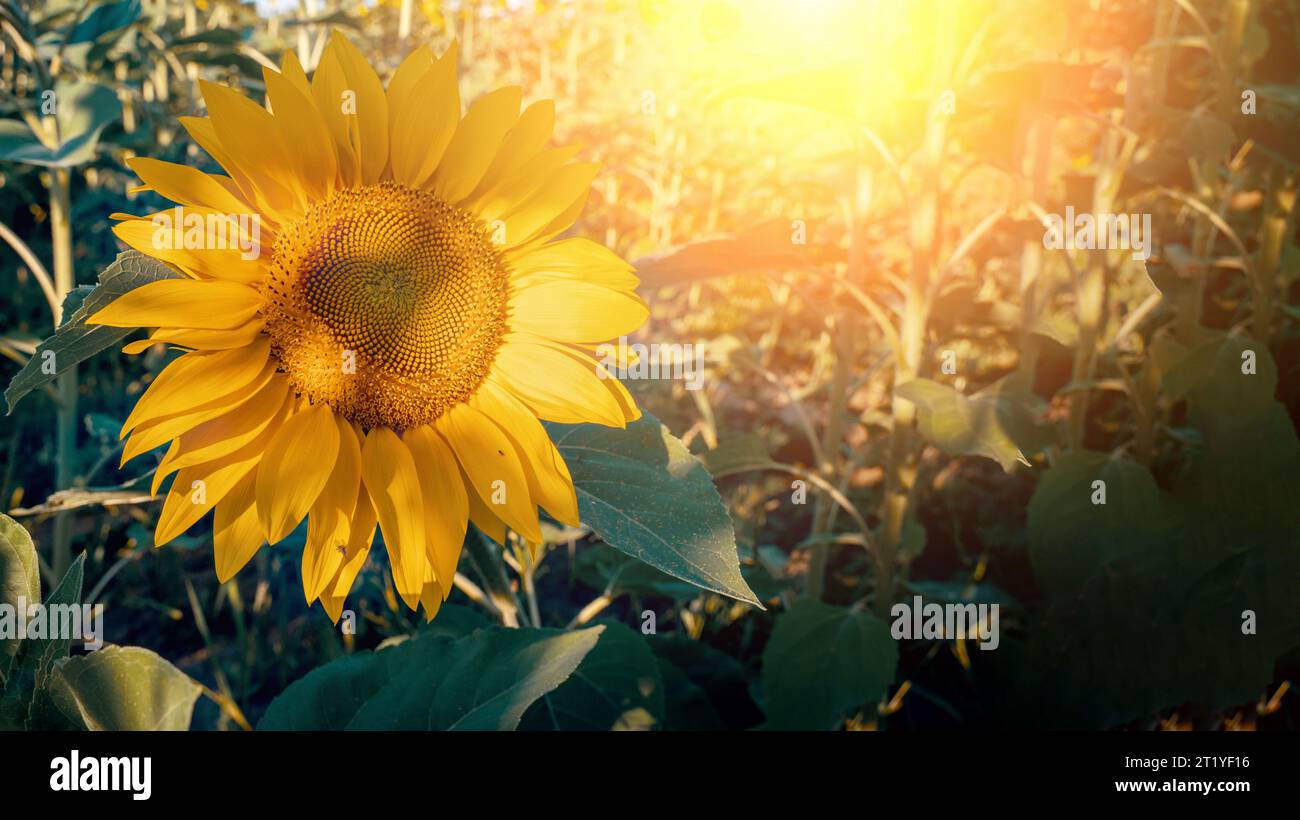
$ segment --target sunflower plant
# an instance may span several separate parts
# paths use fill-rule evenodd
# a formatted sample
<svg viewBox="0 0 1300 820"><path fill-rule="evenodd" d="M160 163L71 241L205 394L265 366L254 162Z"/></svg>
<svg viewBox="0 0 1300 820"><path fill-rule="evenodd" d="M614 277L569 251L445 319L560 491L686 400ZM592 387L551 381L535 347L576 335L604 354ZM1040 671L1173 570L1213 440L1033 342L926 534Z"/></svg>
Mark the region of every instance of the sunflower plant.
<svg viewBox="0 0 1300 820"><path fill-rule="evenodd" d="M622 550L686 581L756 603L740 573L730 523L704 468L656 421L643 415L629 392L597 357L598 345L638 330L648 315L633 267L594 240L565 235L584 207L597 165L575 161L578 146L552 146L555 106L545 99L522 108L523 89L499 88L462 107L455 43L439 56L424 45L412 51L385 82L354 45L335 31L310 78L291 50L277 69L265 68L266 108L226 86L200 81L207 117L183 117L180 124L225 173L140 156L127 160L141 185L175 204L152 215L116 214L115 235L132 250L123 253L32 360L49 350L63 369L143 328L149 335L124 346L129 355L162 345L180 351L148 385L122 426L122 464L165 446L150 492L166 491L153 536L156 547L171 542L210 513L218 580L232 579L264 544L275 546L306 522L301 578L307 603L319 600L334 621L380 533L398 598L431 621L456 585L457 564L471 527L500 545L518 544L529 554L544 542L543 521L588 527ZM51 376L28 365L7 391L11 404Z"/></svg>

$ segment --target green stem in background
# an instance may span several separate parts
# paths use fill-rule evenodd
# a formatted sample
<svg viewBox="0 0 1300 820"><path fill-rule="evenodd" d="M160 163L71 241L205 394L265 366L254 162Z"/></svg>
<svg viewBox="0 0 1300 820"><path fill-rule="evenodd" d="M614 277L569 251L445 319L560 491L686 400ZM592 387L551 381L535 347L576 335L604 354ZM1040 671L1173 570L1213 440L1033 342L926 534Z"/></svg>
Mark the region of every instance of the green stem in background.
<svg viewBox="0 0 1300 820"><path fill-rule="evenodd" d="M469 565L479 577L483 594L498 614L504 626L515 628L520 627L519 616L522 608L519 600L511 588L504 566L502 548L474 530L466 537L465 550Z"/></svg>
<svg viewBox="0 0 1300 820"><path fill-rule="evenodd" d="M894 388L911 380L919 375L929 309L929 286L935 267L941 230L941 167L946 149L947 117L938 107L938 101L951 80L956 44L955 24L951 16L943 13L942 4L935 4L938 22L930 90L931 106L919 159L918 175L920 194L913 202L911 217L912 262L906 287L903 313L899 333L902 354L895 357ZM892 398L892 425L885 469L885 495L881 513L882 521L877 553L875 608L876 615L886 619L893 603L900 548L916 477L916 455L914 441L915 406L896 394Z"/></svg>
<svg viewBox="0 0 1300 820"><path fill-rule="evenodd" d="M828 421L819 449L818 471L831 486L845 465L841 448L852 390L851 369L853 363L855 326L851 320L857 315L855 310L837 309L832 351L835 358L830 387L830 401ZM866 280L865 222L872 195L872 180L869 170L862 161L855 167L856 179L855 194L850 204L848 224L849 244L847 287L860 287ZM809 598L821 599L824 593L826 572L833 543L820 538L833 528L838 506L830 494L824 492L818 495L814 510L808 574L805 592ZM836 285L837 297L843 286ZM841 300L837 298L832 303L838 306Z"/></svg>
<svg viewBox="0 0 1300 820"><path fill-rule="evenodd" d="M1086 268L1076 282L1076 306L1079 330L1072 381L1081 388L1071 397L1069 436L1069 444L1072 449L1082 449L1085 443L1091 384L1098 365L1098 347L1109 318L1109 282L1114 269L1106 251L1091 252ZM1106 158L1095 179L1092 207L1095 214L1110 213L1114 211L1120 188L1138 144L1137 134L1130 128L1122 127L1108 130L1103 134L1099 155ZM1147 446L1143 440L1138 446Z"/></svg>
<svg viewBox="0 0 1300 820"><path fill-rule="evenodd" d="M530 555L527 547L518 551L517 556L519 563L519 574L528 609L528 617L533 627L542 627L541 619L537 593L535 583L535 570L545 554L544 545L539 549L537 557Z"/></svg>
<svg viewBox="0 0 1300 820"><path fill-rule="evenodd" d="M50 216L51 220L54 289L59 308L55 311L54 322L56 327L60 324L63 300L74 287L73 249L70 214L70 170L56 167L51 174ZM58 405L56 421L56 488L62 490L73 486L76 473L77 393L77 370L75 365L60 368L56 362L59 373L56 382ZM55 578L61 578L71 563L72 513L62 513L55 516L53 547L51 562Z"/></svg>
<svg viewBox="0 0 1300 820"><path fill-rule="evenodd" d="M1076 450L1083 449L1086 435L1091 380L1094 372L1096 360L1095 352L1105 319L1107 267L1102 250L1090 253L1076 296L1077 316L1079 331L1073 366L1072 382L1080 388L1071 397L1069 424L1069 447Z"/></svg>
<svg viewBox="0 0 1300 820"><path fill-rule="evenodd" d="M885 617L892 606L896 567L916 471L913 461L913 426L915 419L915 405L895 395L892 407L893 420L885 469L885 492L878 552L875 608L878 615ZM912 380L918 373L926 316L924 276L918 276L919 267L915 267L909 283L901 331L904 355L895 359L894 385L898 386Z"/></svg>
<svg viewBox="0 0 1300 820"><path fill-rule="evenodd" d="M1272 207L1266 216L1261 230L1254 286L1254 336L1266 345L1271 344L1273 319L1276 299L1276 281L1284 246L1293 229L1292 221L1295 196L1294 188L1283 191L1270 192Z"/></svg>
<svg viewBox="0 0 1300 820"><path fill-rule="evenodd" d="M1020 330L1018 371L1022 384L1031 389L1035 382L1039 348L1031 338L1039 312L1038 297L1043 270L1043 243L1035 238L1024 242L1021 257L1021 276L1019 290L1022 320ZM1030 176L1029 203L1045 204L1048 196L1048 182L1052 149L1057 119L1049 114L1044 114L1022 125L1023 133L1033 140L1030 164Z"/></svg>
<svg viewBox="0 0 1300 820"><path fill-rule="evenodd" d="M412 18L413 4L412 0L402 0L400 7L398 35L399 41L404 42L410 37L412 25Z"/></svg>

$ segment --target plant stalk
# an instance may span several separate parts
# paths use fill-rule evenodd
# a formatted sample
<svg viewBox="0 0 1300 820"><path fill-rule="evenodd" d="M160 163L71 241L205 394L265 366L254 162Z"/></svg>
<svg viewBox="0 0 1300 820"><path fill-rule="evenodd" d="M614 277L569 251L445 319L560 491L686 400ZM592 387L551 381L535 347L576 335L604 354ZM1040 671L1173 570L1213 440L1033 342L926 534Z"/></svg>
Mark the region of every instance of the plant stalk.
<svg viewBox="0 0 1300 820"><path fill-rule="evenodd" d="M52 170L50 209L52 240L54 290L58 306L54 311L55 328L62 322L62 302L75 285L72 254L73 246L70 216L70 171L64 167ZM58 373L56 384L58 403L56 422L56 487L61 490L71 488L76 478L77 372L75 364L62 368L55 362ZM53 546L51 562L55 578L61 578L71 564L72 514L65 512L55 516Z"/></svg>

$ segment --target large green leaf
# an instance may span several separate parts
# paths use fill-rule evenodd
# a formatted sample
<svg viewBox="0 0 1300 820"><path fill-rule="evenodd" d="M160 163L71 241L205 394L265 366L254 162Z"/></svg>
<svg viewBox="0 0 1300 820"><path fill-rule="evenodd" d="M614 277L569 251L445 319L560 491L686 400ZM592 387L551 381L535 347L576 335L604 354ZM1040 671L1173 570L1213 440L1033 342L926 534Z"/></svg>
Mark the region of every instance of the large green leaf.
<svg viewBox="0 0 1300 820"><path fill-rule="evenodd" d="M607 623L597 643L568 680L554 690L542 696L526 713L519 728L529 730L578 730L595 731L641 729L662 726L664 719L664 692L657 661L641 634L621 624Z"/></svg>
<svg viewBox="0 0 1300 820"><path fill-rule="evenodd" d="M1153 556L1152 545L1169 541L1178 523L1147 468L1130 460L1110 458L1107 454L1083 451L1068 451L1043 474L1028 507L1027 530L1030 558L1040 583L1054 593L1076 592L1098 568L1113 560L1143 560L1143 552Z"/></svg>
<svg viewBox="0 0 1300 820"><path fill-rule="evenodd" d="M88 729L112 731L183 731L189 727L195 702L201 693L200 687L186 675L160 656L145 648L110 646L84 656L70 657L57 665L57 675L51 685L58 690L57 700L65 711L74 713Z"/></svg>
<svg viewBox="0 0 1300 820"><path fill-rule="evenodd" d="M1300 611L1296 610L1294 590L1300 583L1300 531L1293 508L1300 490L1300 444L1285 408L1273 399L1277 372L1267 350L1248 339L1221 337L1191 350L1166 372L1165 392L1187 400L1186 422L1199 433L1200 443L1185 454L1168 490L1160 489L1146 467L1098 453L1067 452L1043 475L1029 507L1028 538L1034 571L1047 596L1042 609L1031 621L1026 641L1009 638L993 660L988 684L1004 701L1004 720L1040 727L1108 727L1154 716L1158 711L1190 703L1206 709L1230 708L1259 698L1273 678L1279 657L1300 645ZM1256 351L1256 373L1242 373L1242 352ZM1092 504L1097 479L1106 482L1106 505Z"/></svg>
<svg viewBox="0 0 1300 820"><path fill-rule="evenodd" d="M664 728L671 731L678 730L708 731L727 729L703 688L694 682L683 670L664 658L656 657L664 690Z"/></svg>
<svg viewBox="0 0 1300 820"><path fill-rule="evenodd" d="M596 590L607 590L612 599L624 594L640 595L644 597L663 597L678 601L688 601L701 595L699 588L692 584L678 579L606 545L598 544L579 550L574 566L574 577Z"/></svg>
<svg viewBox="0 0 1300 820"><path fill-rule="evenodd" d="M657 419L647 414L624 430L596 425L546 425L570 470L576 487L581 520L610 545L673 576L709 590L760 606L741 574L731 519L705 467Z"/></svg>
<svg viewBox="0 0 1300 820"><path fill-rule="evenodd" d="M1002 393L978 394L969 398L953 388L928 379L915 379L894 388L896 395L916 405L919 430L923 436L949 455L976 455L992 458L1009 471L1015 462L1028 463L1008 431L1008 414L1006 404L1012 400Z"/></svg>
<svg viewBox="0 0 1300 820"><path fill-rule="evenodd" d="M695 241L658 255L637 260L635 266L643 287L648 289L689 283L724 275L765 273L807 268L812 262L807 246L794 243L791 223L787 220L772 220L735 235Z"/></svg>
<svg viewBox="0 0 1300 820"><path fill-rule="evenodd" d="M17 608L21 600L24 606L40 602L40 585L38 559L30 536L26 530L9 516L0 514L0 604ZM5 679L10 661L17 652L20 644L18 638L10 639L0 638L0 683Z"/></svg>
<svg viewBox="0 0 1300 820"><path fill-rule="evenodd" d="M425 633L385 649L353 655L318 668L291 686L272 703L258 729L284 730L370 729L407 730L448 729L513 730L530 705L565 681L597 643L603 627L571 632L546 629L508 629L493 627L456 639L443 634Z"/></svg>
<svg viewBox="0 0 1300 820"><path fill-rule="evenodd" d="M859 707L872 707L885 695L895 676L899 652L887 623L862 610L830 605L813 599L801 599L779 617L763 655L762 681L768 728L786 730L831 730Z"/></svg>
<svg viewBox="0 0 1300 820"><path fill-rule="evenodd" d="M92 42L109 33L117 31L135 22L141 15L142 10L140 0L116 0L116 2L101 3L84 15L64 40L67 45Z"/></svg>
<svg viewBox="0 0 1300 820"><path fill-rule="evenodd" d="M694 640L680 633L670 632L649 636L648 641L651 649L660 661L665 690L666 728L707 728L707 715L712 714L725 728L739 730L749 729L762 723L763 714L752 698L747 674L744 667L733 657L700 640ZM682 710L706 716L706 723L683 722ZM700 693L707 701L707 708L697 702ZM678 674L663 671L665 666L677 670ZM682 686L681 675L689 685Z"/></svg>
<svg viewBox="0 0 1300 820"><path fill-rule="evenodd" d="M1253 350L1253 346L1245 340L1220 334L1207 339L1190 350L1183 352L1182 357L1171 363L1163 376L1160 390L1172 401L1184 400L1196 388L1216 378L1222 379L1226 376L1248 376L1239 380L1237 387L1256 401L1271 401L1277 380L1276 367L1270 356L1256 357L1256 373L1249 376L1241 372L1243 351Z"/></svg>
<svg viewBox="0 0 1300 820"><path fill-rule="evenodd" d="M100 133L120 115L121 105L115 93L103 84L88 82L61 83L54 88L55 118L59 126L59 144L50 148L33 133L26 123L12 119L0 120L0 160L50 167L71 167L93 160Z"/></svg>
<svg viewBox="0 0 1300 820"><path fill-rule="evenodd" d="M413 640L376 652L364 651L332 661L313 670L292 684L272 702L258 725L258 729L304 731L337 731L345 729L361 707L388 679L388 656L405 653L404 647L417 642ZM439 637L419 639L440 645L451 639Z"/></svg>
<svg viewBox="0 0 1300 820"><path fill-rule="evenodd" d="M0 696L0 727L26 726L32 706L33 698L39 696L49 684L59 661L67 657L72 636L66 635L56 637L26 638L6 678L3 692ZM43 603L48 612L60 607L80 605L84 571L85 553L76 558L59 583Z"/></svg>
<svg viewBox="0 0 1300 820"><path fill-rule="evenodd" d="M5 392L9 414L21 399L33 390L55 379L57 374L120 342L132 329L85 324L85 319L120 296L142 285L159 280L183 277L177 271L161 262L132 250L123 252L99 277L99 284L90 289L84 286L71 292L65 302L64 320L54 335L43 341L27 364L14 376ZM43 367L47 361L52 361L54 367Z"/></svg>

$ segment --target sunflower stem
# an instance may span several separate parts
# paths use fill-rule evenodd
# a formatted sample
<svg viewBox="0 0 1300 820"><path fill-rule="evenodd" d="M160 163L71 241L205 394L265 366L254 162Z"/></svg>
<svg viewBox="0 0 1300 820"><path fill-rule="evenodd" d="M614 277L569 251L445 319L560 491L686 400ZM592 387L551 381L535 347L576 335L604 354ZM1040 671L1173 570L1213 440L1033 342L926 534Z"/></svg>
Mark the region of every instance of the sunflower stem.
<svg viewBox="0 0 1300 820"><path fill-rule="evenodd" d="M57 306L52 305L55 328L61 323L63 301L74 285L70 212L70 171L65 168L57 168L52 171L50 207L55 299ZM58 406L56 420L56 487L61 490L72 488L75 477L77 402L77 374L75 364L60 368L56 383ZM55 578L61 578L71 564L72 514L64 512L54 518L54 535L51 563Z"/></svg>
<svg viewBox="0 0 1300 820"><path fill-rule="evenodd" d="M940 172L946 150L946 116L938 109L937 100L950 82L955 42L955 27L949 16L940 16L937 34L931 93L932 101L919 160L920 194L913 202L911 241L912 261L905 292L904 308L900 330L901 355L895 357L894 389L920 375L930 305L928 291L938 252L941 229L943 191ZM905 525L912 503L917 471L917 453L914 428L916 407L895 393L892 398L892 425L885 469L885 496L881 516L881 534L878 543L874 607L877 617L887 618L892 607Z"/></svg>
<svg viewBox="0 0 1300 820"><path fill-rule="evenodd" d="M831 485L844 468L841 448L852 387L850 383L854 329L851 319L855 312L838 308L842 288L836 284L833 304L837 305L833 351L835 358L830 388L831 401L827 425L820 448L821 461L817 469ZM818 538L832 530L839 507L831 494L824 492L818 496L811 536L814 542L810 549L809 567L805 592L808 598L822 599L825 589L825 577L833 545L830 540ZM856 190L849 207L849 260L847 277L855 286L865 279L864 221L870 202L871 191L869 169L860 161L855 164Z"/></svg>

